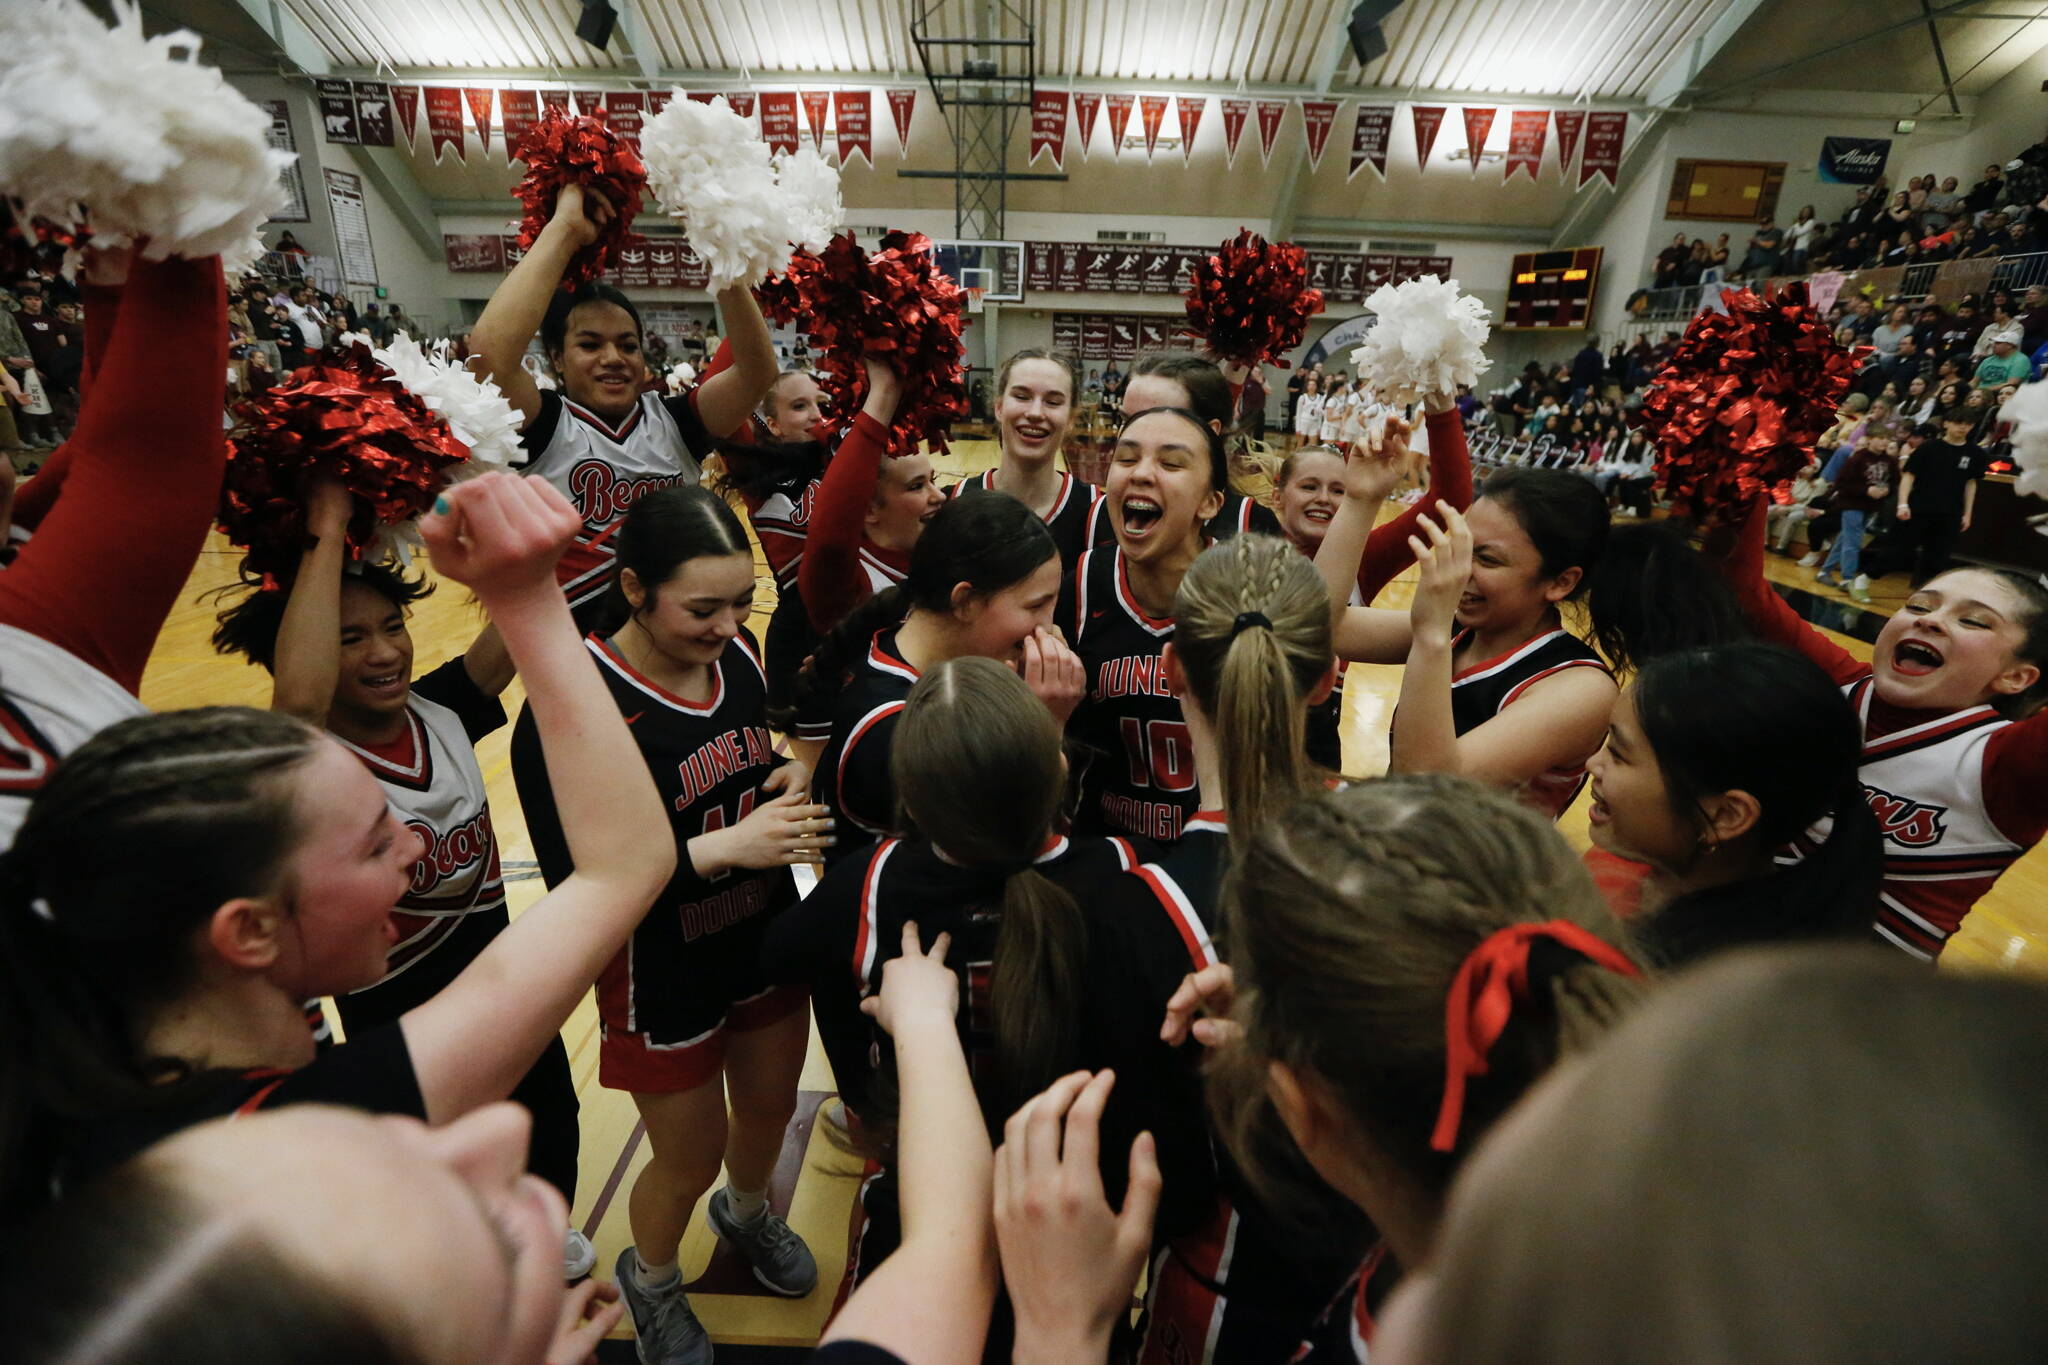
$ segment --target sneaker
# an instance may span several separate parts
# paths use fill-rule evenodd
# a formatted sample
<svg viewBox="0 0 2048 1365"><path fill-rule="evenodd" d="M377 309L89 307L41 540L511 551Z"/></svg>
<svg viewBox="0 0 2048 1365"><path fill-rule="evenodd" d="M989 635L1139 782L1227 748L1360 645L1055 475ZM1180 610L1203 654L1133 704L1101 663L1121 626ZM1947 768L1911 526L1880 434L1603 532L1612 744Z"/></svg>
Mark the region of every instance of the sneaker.
<svg viewBox="0 0 2048 1365"><path fill-rule="evenodd" d="M1852 591L1867 592L1870 586L1870 580L1868 575L1859 573L1853 580Z"/></svg>
<svg viewBox="0 0 2048 1365"><path fill-rule="evenodd" d="M1815 580L1816 585L1823 586L1837 587L1841 586L1838 578L1829 570L1823 570L1816 575Z"/></svg>
<svg viewBox="0 0 2048 1365"><path fill-rule="evenodd" d="M595 1248L583 1232L573 1227L566 1231L564 1246L564 1279L566 1283L574 1283L588 1276L594 1271L597 1258Z"/></svg>
<svg viewBox="0 0 2048 1365"><path fill-rule="evenodd" d="M1847 591L1850 598L1854 601L1861 604L1869 604L1872 600L1867 587L1867 580L1859 576L1850 586Z"/></svg>
<svg viewBox="0 0 2048 1365"><path fill-rule="evenodd" d="M1822 552L1814 549L1799 559L1798 563L1800 567L1810 568L1819 564L1822 556Z"/></svg>
<svg viewBox="0 0 2048 1365"><path fill-rule="evenodd" d="M811 1251L781 1217L766 1209L753 1222L739 1223L728 1210L729 1189L723 1187L711 1196L706 1211L712 1231L735 1246L752 1266L757 1280L775 1294L794 1298L806 1296L817 1284L817 1270Z"/></svg>
<svg viewBox="0 0 2048 1365"><path fill-rule="evenodd" d="M630 1314L635 1331L638 1359L645 1365L711 1365L714 1350L710 1339L683 1292L680 1271L670 1283L650 1289L641 1287L635 1275L639 1265L636 1250L629 1246L622 1251L615 1265L615 1279Z"/></svg>

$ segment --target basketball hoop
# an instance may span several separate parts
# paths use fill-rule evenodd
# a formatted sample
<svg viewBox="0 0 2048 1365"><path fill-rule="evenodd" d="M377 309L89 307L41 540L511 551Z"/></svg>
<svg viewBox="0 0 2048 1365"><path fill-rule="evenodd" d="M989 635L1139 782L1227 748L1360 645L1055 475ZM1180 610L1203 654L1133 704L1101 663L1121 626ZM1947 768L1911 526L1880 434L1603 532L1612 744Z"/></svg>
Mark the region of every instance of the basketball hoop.
<svg viewBox="0 0 2048 1365"><path fill-rule="evenodd" d="M978 286L967 286L964 290L967 303L967 311L971 314L983 314L985 304L984 297L987 290Z"/></svg>

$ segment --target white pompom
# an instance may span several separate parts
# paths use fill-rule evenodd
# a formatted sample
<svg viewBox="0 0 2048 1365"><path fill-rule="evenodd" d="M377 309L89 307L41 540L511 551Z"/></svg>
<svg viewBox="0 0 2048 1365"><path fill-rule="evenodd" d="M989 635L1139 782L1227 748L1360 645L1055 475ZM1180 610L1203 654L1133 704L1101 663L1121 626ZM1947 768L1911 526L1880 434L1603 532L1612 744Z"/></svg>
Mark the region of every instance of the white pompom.
<svg viewBox="0 0 2048 1365"><path fill-rule="evenodd" d="M1377 315L1377 323L1350 356L1358 373L1385 403L1404 404L1419 402L1432 395L1452 396L1459 385L1472 385L1492 364L1482 351L1490 330L1490 313L1476 299L1459 292L1457 281L1424 276L1395 285L1382 286L1365 300L1365 307Z"/></svg>
<svg viewBox="0 0 2048 1365"><path fill-rule="evenodd" d="M508 467L519 451L521 420L494 381L483 379L454 360L427 355L411 338L400 335L388 347L372 351L374 358L393 372L397 381L447 422L453 435L471 450L471 463L457 468L462 476L483 472L484 466Z"/></svg>
<svg viewBox="0 0 2048 1365"><path fill-rule="evenodd" d="M186 30L147 39L133 0L116 0L111 29L77 0L10 0L0 7L0 190L20 200L23 218L41 217L68 228L90 225L96 240L111 245L147 238L145 256L198 258L245 249L261 224L285 207L280 175L293 156L267 146L268 116L226 83L219 71L198 63L199 38Z"/></svg>
<svg viewBox="0 0 2048 1365"><path fill-rule="evenodd" d="M665 108L643 125L641 148L651 190L688 233L691 247L708 268L713 292L737 283L751 283L786 267L789 257L789 233L767 145L757 136L751 123L733 112L721 96L707 104L689 100L678 90Z"/></svg>
<svg viewBox="0 0 2048 1365"><path fill-rule="evenodd" d="M2015 484L2017 491L2026 496L2048 498L2048 383L2030 382L2023 385L1999 410L1999 420L2013 423L2011 443L2012 455L2019 472Z"/></svg>
<svg viewBox="0 0 2048 1365"><path fill-rule="evenodd" d="M839 172L813 148L801 147L795 154L776 157L778 187L784 192L787 230L791 241L811 252L822 251L838 231L842 212Z"/></svg>

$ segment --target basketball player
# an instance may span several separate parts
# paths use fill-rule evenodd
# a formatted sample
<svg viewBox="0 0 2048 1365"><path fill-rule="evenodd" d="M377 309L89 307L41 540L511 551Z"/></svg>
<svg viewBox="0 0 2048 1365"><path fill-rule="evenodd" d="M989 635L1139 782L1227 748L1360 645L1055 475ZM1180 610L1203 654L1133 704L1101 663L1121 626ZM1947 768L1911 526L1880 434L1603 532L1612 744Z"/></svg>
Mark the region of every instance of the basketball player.
<svg viewBox="0 0 2048 1365"><path fill-rule="evenodd" d="M1063 567L1070 569L1087 548L1113 538L1100 490L1057 466L1072 419L1075 379L1070 362L1046 350L1031 348L1013 353L998 370L996 414L1000 452L999 466L953 485L953 495L972 490L1005 492L1021 500L1045 521L1058 547Z"/></svg>

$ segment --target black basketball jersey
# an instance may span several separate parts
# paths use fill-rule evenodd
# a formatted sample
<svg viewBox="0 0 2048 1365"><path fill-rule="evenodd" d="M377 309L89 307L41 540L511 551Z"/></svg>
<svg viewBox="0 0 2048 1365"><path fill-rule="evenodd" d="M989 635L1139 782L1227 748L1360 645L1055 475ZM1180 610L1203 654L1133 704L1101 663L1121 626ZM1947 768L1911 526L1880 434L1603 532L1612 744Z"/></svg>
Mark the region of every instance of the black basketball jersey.
<svg viewBox="0 0 2048 1365"><path fill-rule="evenodd" d="M1210 540L1222 540L1241 533L1267 534L1279 537L1285 535L1276 514L1259 502L1232 491L1226 491L1223 508L1205 525L1205 533Z"/></svg>
<svg viewBox="0 0 2048 1365"><path fill-rule="evenodd" d="M831 808L835 822L835 844L827 856L833 863L897 828L896 801L889 769L891 741L896 722L919 671L903 660L896 645L897 627L878 632L833 702L830 738L813 778L813 798Z"/></svg>
<svg viewBox="0 0 2048 1365"><path fill-rule="evenodd" d="M1513 703L1527 688L1542 679L1569 668L1592 667L1607 673L1607 666L1590 646L1560 627L1537 636L1506 653L1459 670L1452 680L1452 710L1455 733L1462 735L1478 727ZM1525 787L1526 797L1555 819L1570 805L1585 780L1584 762L1570 767L1553 769L1532 779ZM1461 632L1453 642L1453 654L1470 632Z"/></svg>
<svg viewBox="0 0 2048 1365"><path fill-rule="evenodd" d="M1199 803L1193 745L1178 700L1167 689L1162 657L1163 645L1173 637L1174 621L1147 616L1131 589L1121 547L1110 543L1085 552L1064 583L1058 611L1059 624L1085 667L1086 692L1069 722L1068 735L1082 747L1081 802L1075 818L1076 833L1124 835L1171 844Z"/></svg>
<svg viewBox="0 0 2048 1365"><path fill-rule="evenodd" d="M1043 518L1056 543L1063 568L1070 569L1088 548L1114 539L1114 535L1102 490L1063 470L1060 488L1051 511ZM961 481L950 490L953 497L966 493L995 491L995 470L991 469Z"/></svg>

